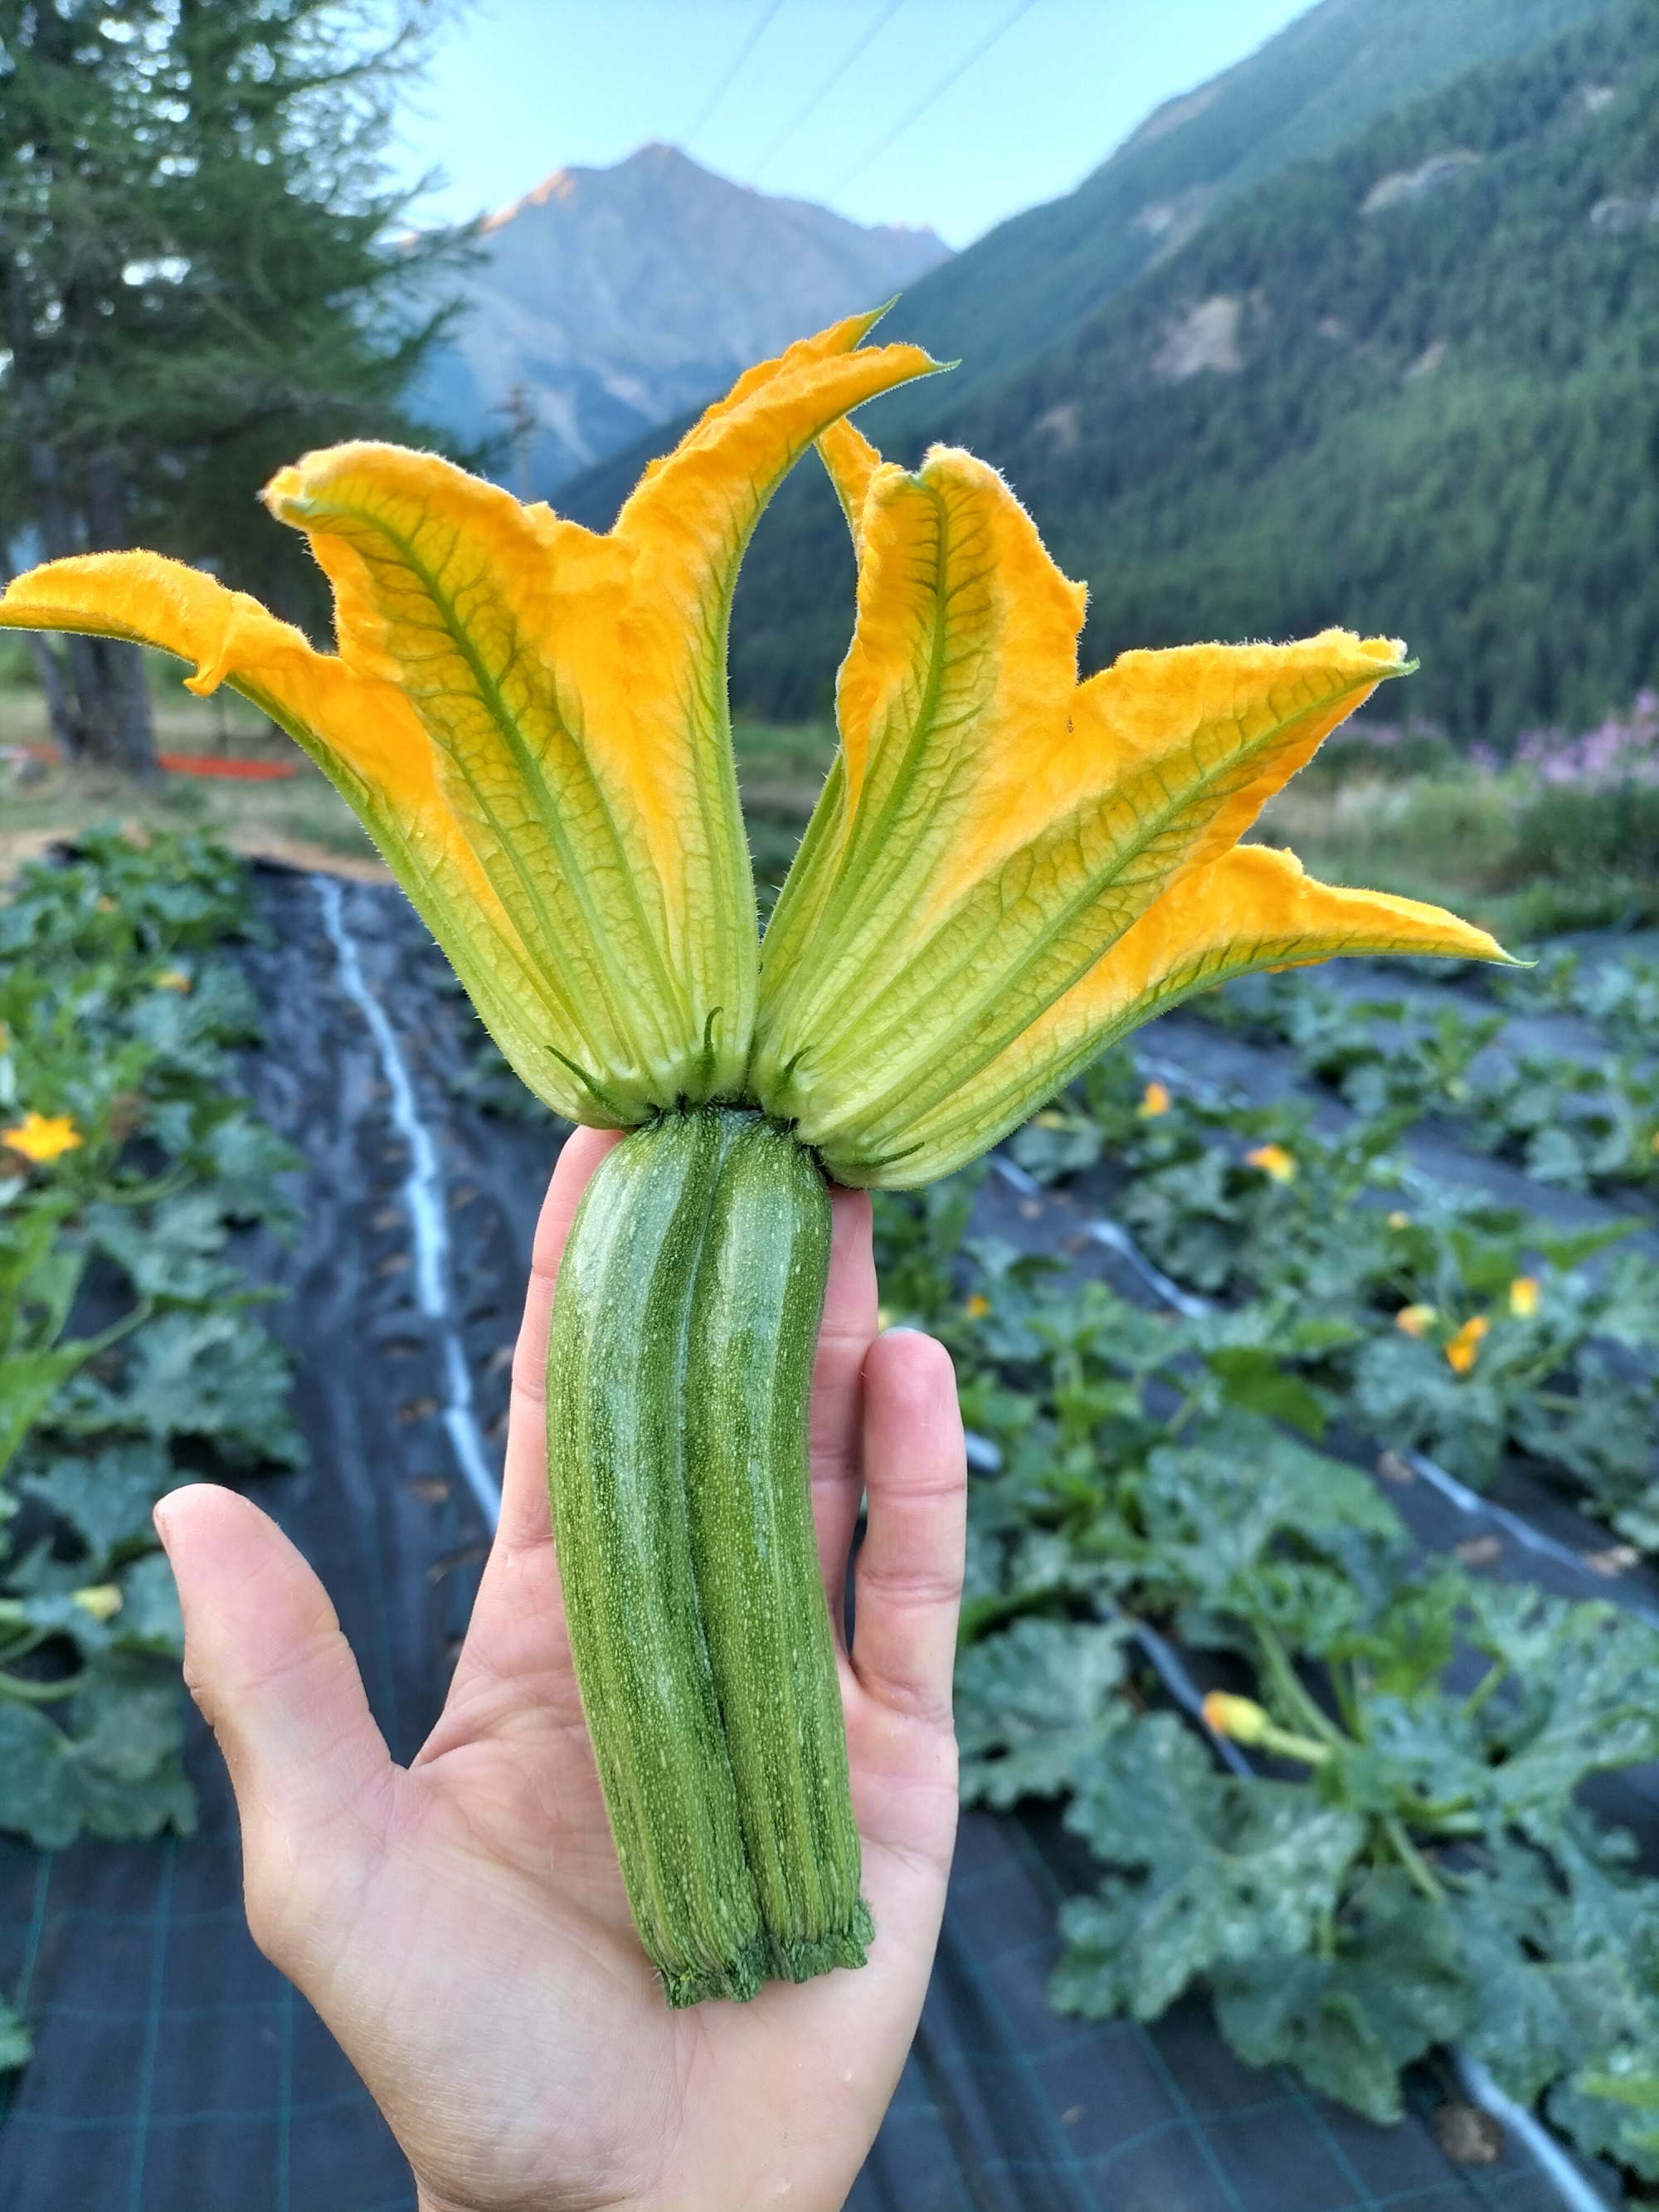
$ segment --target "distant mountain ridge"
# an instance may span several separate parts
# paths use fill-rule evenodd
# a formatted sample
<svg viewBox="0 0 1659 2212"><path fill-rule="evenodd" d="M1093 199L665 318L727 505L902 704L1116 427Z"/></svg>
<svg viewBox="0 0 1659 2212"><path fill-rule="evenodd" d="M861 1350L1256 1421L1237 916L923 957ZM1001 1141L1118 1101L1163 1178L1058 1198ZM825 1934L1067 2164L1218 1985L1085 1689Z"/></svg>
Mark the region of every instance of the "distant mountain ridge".
<svg viewBox="0 0 1659 2212"><path fill-rule="evenodd" d="M1457 738L1504 744L1530 726L1589 727L1659 676L1659 11L1651 0L1620 0L1521 56L1486 64L1381 121L1334 155L1303 163L1243 197L1106 304L1070 338L988 386L931 380L932 433L994 461L1030 509L1058 562L1091 590L1083 665L1098 668L1127 646L1310 634L1330 623L1405 636L1422 666L1389 711L1426 714ZM846 528L819 471L802 471L764 519L741 582L733 626L732 689L738 702L784 718L823 709L850 623ZM870 425L896 459L916 456L892 441L872 405Z"/></svg>
<svg viewBox="0 0 1659 2212"><path fill-rule="evenodd" d="M952 375L893 393L872 407L866 426L896 458L916 459L946 414L1073 336L1105 302L1171 256L1233 202L1299 161L1331 154L1381 118L1483 64L1522 52L1609 7L1613 0L1320 0L1240 64L1158 108L1070 194L1016 215L908 286L881 333L923 343L939 359L959 362ZM578 520L605 527L648 458L670 447L716 384L684 402L684 410L565 485L561 506ZM781 514L789 518L803 497L817 501L818 542L826 553L839 524L833 501L799 479L785 489Z"/></svg>
<svg viewBox="0 0 1659 2212"><path fill-rule="evenodd" d="M1242 62L1157 110L1071 194L1011 218L910 289L892 317L890 331L963 363L948 399L944 384L923 393L896 395L882 417L908 422L959 400L965 386L984 386L1077 331L1110 297L1176 250L1223 208L1297 162L1331 155L1375 122L1481 64L1524 52L1607 8L1612 0L1320 0Z"/></svg>
<svg viewBox="0 0 1659 2212"><path fill-rule="evenodd" d="M743 368L840 315L878 303L946 259L949 250L932 231L861 227L810 203L767 197L709 173L674 148L653 143L611 168L564 168L483 226L481 259L464 274L464 318L411 398L411 409L473 443L492 436L504 442L500 473L521 495L547 496L572 475L723 388Z"/></svg>

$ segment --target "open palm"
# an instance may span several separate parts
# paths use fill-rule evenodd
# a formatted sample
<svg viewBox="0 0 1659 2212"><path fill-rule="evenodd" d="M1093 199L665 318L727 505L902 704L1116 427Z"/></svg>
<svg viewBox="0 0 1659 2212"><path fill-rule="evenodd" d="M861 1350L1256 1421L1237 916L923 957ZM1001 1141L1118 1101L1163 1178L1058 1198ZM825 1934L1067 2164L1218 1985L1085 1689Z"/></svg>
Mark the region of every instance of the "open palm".
<svg viewBox="0 0 1659 2212"><path fill-rule="evenodd" d="M544 1363L556 1266L580 1191L612 1138L580 1130L565 1146L544 1206L515 1367L501 1522L444 1713L410 1770L394 1766L370 1715L356 1663L319 1580L273 1523L245 1499L208 1485L172 1492L156 1516L185 1604L187 1678L228 1758L241 1816L248 1916L256 1941L314 2003L363 2075L414 2166L424 2212L565 2212L592 2206L735 2209L785 2200L799 2212L841 2205L892 2093L921 2004L942 1908L957 1802L949 1686L962 1564L965 1462L950 1364L939 1346L907 1331L878 1337L867 1200L841 1193L812 1409L813 1498L824 1580L839 1637L851 1540L866 1489L869 1526L857 1563L855 1646L841 1667L854 1796L877 1936L866 1968L769 1988L750 2004L714 2003L671 2014L634 1930L610 1833L566 1639L545 1482Z"/></svg>

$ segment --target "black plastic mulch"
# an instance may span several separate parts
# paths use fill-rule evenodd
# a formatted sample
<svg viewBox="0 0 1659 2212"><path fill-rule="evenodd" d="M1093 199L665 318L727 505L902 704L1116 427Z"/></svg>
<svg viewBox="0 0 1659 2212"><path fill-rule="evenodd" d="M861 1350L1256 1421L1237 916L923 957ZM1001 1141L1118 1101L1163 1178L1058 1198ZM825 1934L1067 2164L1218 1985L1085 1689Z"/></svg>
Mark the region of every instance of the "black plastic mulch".
<svg viewBox="0 0 1659 2212"><path fill-rule="evenodd" d="M243 1923L234 1813L211 1740L192 1717L189 1760L203 1802L195 1836L140 1844L83 1844L52 1857L0 1843L0 1984L27 2014L37 2048L0 2116L0 2212L414 2212L410 2172L354 2071L311 2008L257 1953ZM973 1814L964 1819L936 1972L900 2088L850 2203L866 2212L1544 2212L1560 2200L1522 2149L1483 2169L1452 2165L1419 2112L1385 2130L1231 2056L1197 2004L1179 2008L1155 2027L1059 2020L1044 2003L1058 1898L1089 1877L1053 1824ZM260 1244L254 1263L292 1295L271 1313L299 1356L295 1407L313 1452L306 1472L252 1486L321 1573L357 1653L375 1713L398 1758L412 1755L437 1711L487 1546L483 1519L461 1480L433 1395L441 1363L415 1297L409 1224L398 1196L409 1166L364 1016L344 993L313 881L265 870L260 896L276 942L248 953L270 1038L246 1075L260 1109L306 1153L302 1229L292 1251ZM451 1284L486 1441L501 1413L538 1201L557 1141L547 1128L486 1121L450 1096L469 1024L420 927L396 893L350 885L341 905L368 985L393 1021L423 1120L436 1139L452 1242ZM1027 1231L1055 1237L1066 1224L1046 1199ZM1005 1212L1013 1202L988 1184L985 1206Z"/></svg>

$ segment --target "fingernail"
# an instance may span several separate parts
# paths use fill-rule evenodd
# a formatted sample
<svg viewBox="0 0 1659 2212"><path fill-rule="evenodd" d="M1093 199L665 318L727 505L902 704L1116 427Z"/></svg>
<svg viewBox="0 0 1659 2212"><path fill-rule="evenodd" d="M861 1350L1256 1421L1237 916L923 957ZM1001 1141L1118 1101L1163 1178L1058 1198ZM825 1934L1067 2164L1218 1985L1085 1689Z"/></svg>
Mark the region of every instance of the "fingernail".
<svg viewBox="0 0 1659 2212"><path fill-rule="evenodd" d="M152 1522L159 1541L163 1551L170 1555L170 1550L166 1516L166 1507L168 1501L165 1498L157 1502L152 1511Z"/></svg>
<svg viewBox="0 0 1659 2212"><path fill-rule="evenodd" d="M890 1326L880 1333L883 1336L888 1338L902 1335L925 1336L927 1333L910 1324L898 1323Z"/></svg>

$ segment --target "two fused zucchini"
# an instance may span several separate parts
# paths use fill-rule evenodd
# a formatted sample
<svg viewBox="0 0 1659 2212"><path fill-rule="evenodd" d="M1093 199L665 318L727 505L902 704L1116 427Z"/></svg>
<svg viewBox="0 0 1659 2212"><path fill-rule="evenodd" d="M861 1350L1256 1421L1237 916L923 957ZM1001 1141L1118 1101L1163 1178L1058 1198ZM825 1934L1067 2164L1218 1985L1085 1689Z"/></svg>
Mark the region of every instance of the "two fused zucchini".
<svg viewBox="0 0 1659 2212"><path fill-rule="evenodd" d="M560 1269L549 1349L549 1459L556 1538L574 1659L635 1921L672 2005L754 1995L768 1978L802 1980L838 1966L862 1966L873 1928L862 1897L835 1647L817 1559L808 1478L807 1415L830 1254L830 1204L817 1166L788 1133L754 1111L710 1107L665 1115L608 1153L583 1196Z"/></svg>

